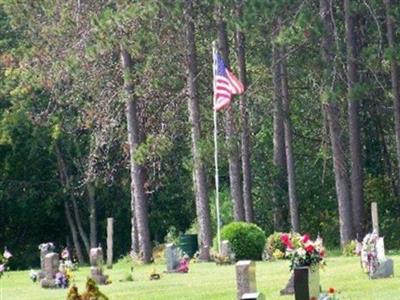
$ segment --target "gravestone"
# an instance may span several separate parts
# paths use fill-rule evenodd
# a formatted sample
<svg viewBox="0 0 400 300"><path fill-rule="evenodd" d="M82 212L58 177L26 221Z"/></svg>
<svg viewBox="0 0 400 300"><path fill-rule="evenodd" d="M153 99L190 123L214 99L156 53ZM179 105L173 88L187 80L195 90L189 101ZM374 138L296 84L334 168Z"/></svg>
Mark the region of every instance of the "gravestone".
<svg viewBox="0 0 400 300"><path fill-rule="evenodd" d="M294 293L294 273L291 273L291 278L290 276L289 280L284 289L280 290L280 295L293 295Z"/></svg>
<svg viewBox="0 0 400 300"><path fill-rule="evenodd" d="M55 279L54 281L55 276L59 269L59 256L57 253L51 252L53 253L48 253L44 258L44 278L41 279L40 283L42 288L55 288L56 286Z"/></svg>
<svg viewBox="0 0 400 300"><path fill-rule="evenodd" d="M179 251L177 247L173 244L172 243L166 245L165 253L165 257L167 266L167 271L165 272L176 272L177 269L179 265L179 259L180 259L179 255Z"/></svg>
<svg viewBox="0 0 400 300"><path fill-rule="evenodd" d="M43 243L38 246L38 248L40 251L40 263L41 269L38 274L38 276L39 280L43 278L45 278L45 256L50 253L54 252L54 250L55 248L53 243L49 242L47 243Z"/></svg>
<svg viewBox="0 0 400 300"><path fill-rule="evenodd" d="M103 252L101 247L97 247L99 248L92 248L90 251L90 258L91 270L90 268L91 275L90 277L97 283L101 285L108 283L107 282L108 276L103 274Z"/></svg>
<svg viewBox="0 0 400 300"><path fill-rule="evenodd" d="M247 260L243 260L236 263L236 275L237 295L237 299L240 300L244 294L249 293L257 293L256 284L256 280L255 265L254 261Z"/></svg>
<svg viewBox="0 0 400 300"><path fill-rule="evenodd" d="M294 288L295 300L303 300L318 299L320 290L319 279L319 274L318 270L313 271L308 267L299 267L294 269Z"/></svg>
<svg viewBox="0 0 400 300"><path fill-rule="evenodd" d="M227 240L225 240L221 242L221 246L220 251L221 256L226 257L231 257L232 253L229 241Z"/></svg>

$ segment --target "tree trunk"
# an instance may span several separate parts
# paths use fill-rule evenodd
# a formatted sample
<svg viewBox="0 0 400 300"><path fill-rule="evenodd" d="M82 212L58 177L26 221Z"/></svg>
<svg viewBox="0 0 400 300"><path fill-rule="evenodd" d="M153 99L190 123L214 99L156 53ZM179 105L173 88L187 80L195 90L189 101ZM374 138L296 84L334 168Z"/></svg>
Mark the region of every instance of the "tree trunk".
<svg viewBox="0 0 400 300"><path fill-rule="evenodd" d="M130 55L121 45L121 64L123 72L126 103L126 111L128 135L128 140L130 148L131 176L131 194L133 191L134 199L134 212L132 212L132 231L135 231L135 224L137 225L138 237L141 259L146 263L152 262L152 253L148 217L148 206L144 188L144 175L143 166L137 163L134 158L135 152L137 148L141 143L138 123L137 110L137 103L134 97L134 89L132 81L132 71L133 63ZM134 233L132 233L132 250L135 249Z"/></svg>
<svg viewBox="0 0 400 300"><path fill-rule="evenodd" d="M354 90L358 82L358 78L356 60L356 44L354 20L354 16L351 11L350 0L344 0L344 7L346 31L347 65L348 104L349 132L350 142L351 170L351 186L352 208L353 224L355 232L360 239L363 235L363 220L364 216L363 209L363 188L362 165L361 139L360 134L359 116L360 106L360 101Z"/></svg>
<svg viewBox="0 0 400 300"><path fill-rule="evenodd" d="M246 222L254 222L254 215L251 188L251 175L250 152L249 128L246 94L241 94L240 99L241 133L241 156L243 176L243 202ZM236 32L237 57L239 72L239 79L245 86L247 85L245 57L245 37L239 25L237 25ZM238 0L236 3L236 16L239 22L243 17L243 12L244 0Z"/></svg>
<svg viewBox="0 0 400 300"><path fill-rule="evenodd" d="M94 183L90 182L88 183L87 184L87 188L89 204L89 210L90 236L90 248L94 248L98 246L97 243L97 222L96 207L96 203L95 188Z"/></svg>
<svg viewBox="0 0 400 300"><path fill-rule="evenodd" d="M67 191L68 191L70 196L70 200L72 204L73 211L77 229L80 236L83 242L86 252L87 256L89 256L90 250L89 244L89 240L81 222L81 218L78 205L77 204L76 199L73 193L69 175L68 172L64 159L63 159L61 151L57 148L59 152L60 158L60 165L61 169L59 169L63 172L65 187Z"/></svg>
<svg viewBox="0 0 400 300"><path fill-rule="evenodd" d="M392 89L393 99L394 115L395 127L396 149L397 161L397 178L400 179L400 103L399 84L398 63L396 59L396 49L395 32L394 17L392 16L393 10L392 4L392 0L385 0L386 16L387 36L390 52L391 76Z"/></svg>
<svg viewBox="0 0 400 300"><path fill-rule="evenodd" d="M226 124L225 124L229 161L229 169L230 191L234 209L234 219L237 221L244 221L245 219L243 200L241 174L241 168L239 152L239 147L237 137L237 131L235 128L235 118L232 106L229 106L225 111ZM218 41L219 51L226 65L229 66L229 52L225 21L222 18L222 9L220 5L219 9L217 25L218 35Z"/></svg>
<svg viewBox="0 0 400 300"><path fill-rule="evenodd" d="M341 139L342 133L342 129L340 125L339 110L336 99L328 99L324 107L326 111L327 115L333 158L333 168L335 176L335 184L339 210L340 236L342 247L354 238L353 230L351 210L350 188L348 175L346 171L346 164L343 144ZM330 95L334 92L335 84L334 74L331 79L331 74L336 73L333 71L334 65L334 43L333 39L334 35L331 11L328 0L320 0L320 14L325 33L322 38L322 56L327 70L323 73L328 74L324 80L324 94ZM329 79L332 82L328 85Z"/></svg>
<svg viewBox="0 0 400 300"><path fill-rule="evenodd" d="M284 130L282 110L282 96L281 91L280 68L279 51L276 45L274 45L273 50L272 64L273 66L274 101L273 110L273 164L274 168L273 177L273 216L274 230L279 231L285 230L284 221L285 220L284 213L284 201L283 199L287 189L285 177L286 177L286 158L285 149Z"/></svg>
<svg viewBox="0 0 400 300"><path fill-rule="evenodd" d="M288 185L289 205L291 226L291 230L295 232L300 232L300 228L298 208L298 201L296 192L295 169L293 152L292 137L292 126L290 116L290 104L288 84L288 78L286 66L286 62L284 50L282 49L280 57L280 75L281 83L283 120L284 126L285 146L286 160Z"/></svg>
<svg viewBox="0 0 400 300"><path fill-rule="evenodd" d="M186 35L187 51L187 57L186 61L187 67L188 108L189 114L189 121L191 125L192 150L194 174L193 178L194 182L197 217L199 225L200 245L200 260L210 260L210 248L212 244L211 226L206 175L203 160L201 154L199 145L201 138L200 114L199 109L196 77L198 73L197 66L197 59L195 39L195 29L193 21L193 15L192 0L185 0Z"/></svg>
<svg viewBox="0 0 400 300"><path fill-rule="evenodd" d="M77 258L80 263L84 263L85 262L81 247L79 242L78 233L73 219L71 213L70 208L68 204L68 202L65 198L64 203L64 208L67 221L69 227L71 232L72 237L75 250L76 250ZM65 187L68 192L70 192L68 188L67 187L67 183L65 175L65 164L60 150L59 149L58 145L55 145L55 149L57 160L58 170L61 184Z"/></svg>

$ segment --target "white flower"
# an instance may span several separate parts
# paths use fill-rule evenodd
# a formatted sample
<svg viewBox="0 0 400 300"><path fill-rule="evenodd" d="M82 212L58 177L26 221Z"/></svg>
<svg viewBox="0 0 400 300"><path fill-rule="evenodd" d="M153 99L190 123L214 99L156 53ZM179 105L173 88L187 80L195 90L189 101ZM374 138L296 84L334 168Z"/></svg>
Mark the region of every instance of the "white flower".
<svg viewBox="0 0 400 300"><path fill-rule="evenodd" d="M305 249L301 248L300 248L296 250L298 255L302 257L303 257L307 254L306 253Z"/></svg>
<svg viewBox="0 0 400 300"><path fill-rule="evenodd" d="M8 259L12 257L12 254L6 249L3 254L3 257L8 260Z"/></svg>

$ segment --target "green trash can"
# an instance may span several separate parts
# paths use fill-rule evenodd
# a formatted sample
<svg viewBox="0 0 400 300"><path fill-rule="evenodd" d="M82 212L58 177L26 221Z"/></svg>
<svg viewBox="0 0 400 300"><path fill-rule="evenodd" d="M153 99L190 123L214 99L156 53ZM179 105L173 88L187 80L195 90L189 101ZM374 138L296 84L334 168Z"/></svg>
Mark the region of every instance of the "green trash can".
<svg viewBox="0 0 400 300"><path fill-rule="evenodd" d="M191 258L192 258L199 248L198 245L198 238L197 234L184 234L186 235L181 235L179 239L179 248L186 254Z"/></svg>

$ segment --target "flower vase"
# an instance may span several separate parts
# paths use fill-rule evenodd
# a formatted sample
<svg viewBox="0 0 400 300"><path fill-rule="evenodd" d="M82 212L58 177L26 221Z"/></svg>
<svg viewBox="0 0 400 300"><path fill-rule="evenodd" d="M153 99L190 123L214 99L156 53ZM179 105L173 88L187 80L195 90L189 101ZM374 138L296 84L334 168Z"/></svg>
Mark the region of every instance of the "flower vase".
<svg viewBox="0 0 400 300"><path fill-rule="evenodd" d="M296 267L294 270L294 282L295 300L318 300L320 291L319 271L318 267L312 268L308 266L303 267Z"/></svg>

